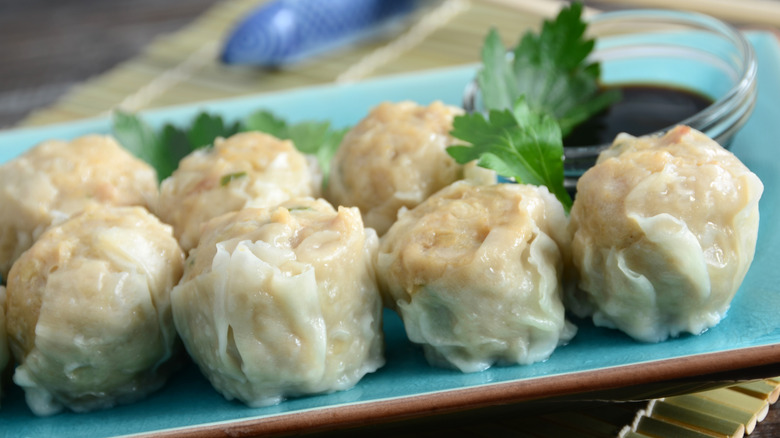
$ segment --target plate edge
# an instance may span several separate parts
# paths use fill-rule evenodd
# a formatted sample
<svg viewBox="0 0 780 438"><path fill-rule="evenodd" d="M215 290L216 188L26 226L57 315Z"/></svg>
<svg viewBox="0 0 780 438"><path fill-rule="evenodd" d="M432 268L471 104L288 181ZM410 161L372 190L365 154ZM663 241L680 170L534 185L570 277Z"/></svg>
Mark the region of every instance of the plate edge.
<svg viewBox="0 0 780 438"><path fill-rule="evenodd" d="M671 383L678 379L697 377L702 384L716 374L780 363L780 343L743 349L716 352L600 369L571 374L549 376L536 379L507 382L422 394L288 413L253 419L223 422L130 435L134 438L208 438L258 435L279 436L303 432L323 432L331 430L408 420L435 415L447 414L526 402L605 400L595 395L612 390L624 390L645 385Z"/></svg>

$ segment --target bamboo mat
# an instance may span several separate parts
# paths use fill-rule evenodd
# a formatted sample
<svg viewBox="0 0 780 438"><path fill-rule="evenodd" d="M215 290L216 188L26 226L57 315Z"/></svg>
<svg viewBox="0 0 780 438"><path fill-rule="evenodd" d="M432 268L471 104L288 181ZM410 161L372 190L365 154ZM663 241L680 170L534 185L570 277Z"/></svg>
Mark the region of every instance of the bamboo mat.
<svg viewBox="0 0 780 438"><path fill-rule="evenodd" d="M22 121L21 125L42 125L104 114L116 108L133 111L327 83L355 81L369 77L476 62L486 29L495 26L507 37L507 44L515 41L522 32L539 24L538 14L518 10L512 6L464 0L447 0L432 3L421 9L400 36L392 39L380 39L283 70L270 71L249 67L224 66L217 61L218 50L237 19L264 0L230 0L217 5L180 32L157 39L139 56L123 63L112 70L77 87L52 106L34 112Z"/></svg>
<svg viewBox="0 0 780 438"><path fill-rule="evenodd" d="M757 424L767 416L771 405L777 402L780 391L780 380L776 378L744 383L728 387L665 398L651 400L644 409L638 411L632 424L624 427L619 434L619 438L675 437L684 438L742 437L753 432Z"/></svg>
<svg viewBox="0 0 780 438"><path fill-rule="evenodd" d="M271 71L247 67L226 67L217 61L218 51L225 37L237 20L264 0L230 0L218 4L181 31L158 39L140 55L74 89L53 105L30 114L21 125L39 125L67 121L106 114L117 108L133 111L327 83L355 81L370 77L477 62L480 48L486 29L496 27L507 40L506 45L515 42L520 34L540 24L540 17L555 15L560 3L537 0L497 0L489 1L447 0L432 2L418 12L399 36L377 39L362 45L342 50L297 66ZM636 403L614 403L594 409L570 410L527 418L498 420L477 426L471 432L505 434L511 431L513 436L543 437L572 436L638 438L669 436L701 438L712 437L740 437L749 432L766 416L770 405L777 401L780 390L780 380L769 379L749 382L730 387L653 400L639 410ZM728 14L732 12L718 2L701 2L709 14ZM764 11L757 22L780 25L780 16ZM470 433L468 428L459 428L458 432ZM615 0L595 3L620 3Z"/></svg>

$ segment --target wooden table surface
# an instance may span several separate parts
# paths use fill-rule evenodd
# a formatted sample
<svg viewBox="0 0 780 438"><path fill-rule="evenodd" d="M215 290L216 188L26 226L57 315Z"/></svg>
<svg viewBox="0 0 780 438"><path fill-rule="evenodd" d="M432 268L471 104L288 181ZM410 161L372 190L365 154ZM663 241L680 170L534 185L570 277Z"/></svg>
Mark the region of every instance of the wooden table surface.
<svg viewBox="0 0 780 438"><path fill-rule="evenodd" d="M47 106L72 87L113 67L120 62L136 55L156 37L177 30L214 4L218 0L129 0L118 2L108 2L101 0L0 0L0 128L11 127L33 109ZM759 438L780 437L780 409L776 405L751 436Z"/></svg>
<svg viewBox="0 0 780 438"><path fill-rule="evenodd" d="M47 106L72 87L115 66L120 62L136 55L156 37L179 29L218 1L214 0L130 0L115 2L96 0L0 0L0 128L11 126L33 109Z"/></svg>

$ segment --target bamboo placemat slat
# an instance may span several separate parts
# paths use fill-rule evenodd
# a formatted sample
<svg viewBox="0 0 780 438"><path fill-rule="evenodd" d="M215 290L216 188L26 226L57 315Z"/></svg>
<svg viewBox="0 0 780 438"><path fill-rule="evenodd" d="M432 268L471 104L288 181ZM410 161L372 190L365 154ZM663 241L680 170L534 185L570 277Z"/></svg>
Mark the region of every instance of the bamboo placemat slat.
<svg viewBox="0 0 780 438"><path fill-rule="evenodd" d="M646 408L638 412L632 424L624 427L618 437L623 438L662 437L666 436L712 438L719 437L740 438L753 432L757 424L765 418L771 405L777 402L780 391L780 379L767 379L741 383L733 386L672 397L650 400Z"/></svg>
<svg viewBox="0 0 780 438"><path fill-rule="evenodd" d="M595 2L621 7L662 8L692 10L714 16L718 18L738 24L760 25L776 27L780 26L780 3L775 0L648 0L599 0Z"/></svg>
<svg viewBox="0 0 780 438"><path fill-rule="evenodd" d="M241 16L265 0L231 0L217 5L181 31L158 39L139 56L130 60L74 89L52 106L30 114L21 124L37 125L105 114L118 107L132 111L299 87L333 82L357 80L370 77L476 62L486 29L496 27L504 37L507 45L515 42L520 34L539 25L539 16L516 7L468 0L445 0L432 4L418 13L397 40L379 39L278 71L270 71L249 67L223 66L217 59L220 44ZM409 43L397 45L399 39Z"/></svg>

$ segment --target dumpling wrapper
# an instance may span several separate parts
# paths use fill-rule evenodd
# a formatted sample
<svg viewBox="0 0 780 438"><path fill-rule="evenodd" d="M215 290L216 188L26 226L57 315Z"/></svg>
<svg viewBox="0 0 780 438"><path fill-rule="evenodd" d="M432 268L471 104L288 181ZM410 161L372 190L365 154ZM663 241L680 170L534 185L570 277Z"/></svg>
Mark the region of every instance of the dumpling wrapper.
<svg viewBox="0 0 780 438"><path fill-rule="evenodd" d="M372 261L378 242L375 231L364 228L357 208L334 208L325 201L308 198L288 201L277 207L262 209L247 208L215 218L207 224L199 245L189 253L183 280L172 292L175 323L189 353L215 388L228 399L237 399L251 406L265 406L275 404L289 397L350 389L367 373L373 372L384 364L381 324L381 299L378 293Z"/></svg>
<svg viewBox="0 0 780 438"><path fill-rule="evenodd" d="M623 134L599 158L597 164L580 178L571 216L573 262L579 275L579 289L571 288L566 295L567 306L579 316L592 315L595 325L618 328L639 341L656 342L685 333L698 334L719 323L724 316L753 259L759 223L758 203L763 190L762 182L735 156L702 133L685 126L678 126L661 137L634 137Z"/></svg>
<svg viewBox="0 0 780 438"><path fill-rule="evenodd" d="M0 166L0 231L0 274L5 280L14 261L51 225L60 223L90 206L100 205L141 206L148 207L157 196L157 176L154 169L125 150L110 136L88 135L70 141L50 140L40 144L18 157Z"/></svg>
<svg viewBox="0 0 780 438"><path fill-rule="evenodd" d="M386 102L377 106L346 134L331 164L331 173L325 196L334 205L354 206L359 208L363 214L365 225L375 229L380 236L386 232L396 219L399 208L412 208L437 191L457 180L468 178L476 182L489 184L495 182L495 173L486 169L459 165L445 150L457 141L450 135L454 117L463 113L463 109L438 102L425 106L409 101L395 103Z"/></svg>
<svg viewBox="0 0 780 438"><path fill-rule="evenodd" d="M6 319L5 315L6 311L6 288L0 284L0 400L2 402L3 388L5 381L5 371L6 367L9 366L10 360L10 351L8 347L6 328Z"/></svg>
<svg viewBox="0 0 780 438"><path fill-rule="evenodd" d="M413 209L401 213L398 220L382 239L377 258L377 273L385 302L401 315L409 340L422 345L430 364L472 372L484 370L495 364L529 364L547 359L556 347L572 338L577 329L565 320L561 282L563 267L568 247L567 221L562 204L545 188L514 184L475 186L465 182L457 182L432 196Z"/></svg>
<svg viewBox="0 0 780 438"><path fill-rule="evenodd" d="M304 155L297 150L291 141L278 139L270 135L258 132L243 132L224 139L218 139L212 148L201 148L184 157L172 175L161 183L159 199L153 210L163 221L172 225L182 247L186 252L196 246L203 224L214 217L246 207L261 207L274 206L293 197L315 195L318 188L309 162Z"/></svg>
<svg viewBox="0 0 780 438"><path fill-rule="evenodd" d="M78 412L108 408L117 404L134 402L162 386L171 371L174 356L179 346L171 312L169 293L182 274L184 256L173 236L171 228L140 207L102 207L92 208L45 232L33 246L20 257L11 270L7 288L7 327L11 350L18 363L13 378L15 383L23 388L29 406L36 415L51 415L65 408Z"/></svg>

